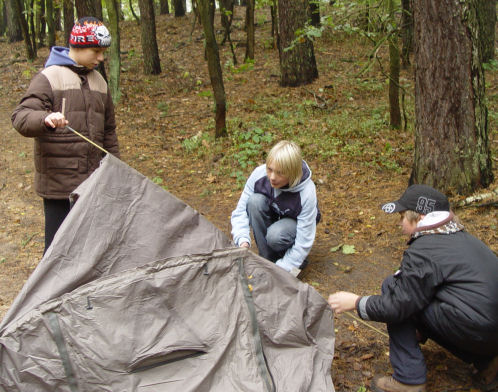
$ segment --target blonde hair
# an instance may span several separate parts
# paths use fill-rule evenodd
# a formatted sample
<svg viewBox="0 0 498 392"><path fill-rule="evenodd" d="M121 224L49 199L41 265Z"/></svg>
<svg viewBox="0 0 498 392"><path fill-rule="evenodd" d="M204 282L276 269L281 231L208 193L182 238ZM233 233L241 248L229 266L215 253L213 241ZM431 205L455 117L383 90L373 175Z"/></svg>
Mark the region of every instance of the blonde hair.
<svg viewBox="0 0 498 392"><path fill-rule="evenodd" d="M402 216L402 217L406 217L407 220L411 223L416 223L421 220L421 215L418 213L412 210L406 210L401 212Z"/></svg>
<svg viewBox="0 0 498 392"><path fill-rule="evenodd" d="M303 174L302 169L302 159L301 150L299 146L293 142L284 140L274 145L268 154L266 161L267 166L274 164L276 169L284 176L288 178L289 182L289 187L292 188L298 184Z"/></svg>
<svg viewBox="0 0 498 392"><path fill-rule="evenodd" d="M401 212L402 216L402 217L406 217L407 220L412 223L416 223L421 220L421 214L418 213L412 210L406 210ZM457 215L453 215L452 220L456 223L461 224L461 220L460 219Z"/></svg>

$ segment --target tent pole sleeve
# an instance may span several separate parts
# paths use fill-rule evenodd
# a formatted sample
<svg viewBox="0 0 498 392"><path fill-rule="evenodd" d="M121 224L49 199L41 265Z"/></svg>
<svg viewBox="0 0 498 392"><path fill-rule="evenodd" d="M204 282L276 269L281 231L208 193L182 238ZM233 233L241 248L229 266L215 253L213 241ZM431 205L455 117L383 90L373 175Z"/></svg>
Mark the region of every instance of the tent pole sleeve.
<svg viewBox="0 0 498 392"><path fill-rule="evenodd" d="M265 356L263 350L262 343L259 331L255 307L251 291L249 286L244 267L244 258L240 258L235 261L237 261L239 269L239 275L244 294L244 296L249 312L251 320L252 333L255 344L255 346L257 361L260 374L266 385L268 391L273 392L275 391L275 387L272 376L268 368Z"/></svg>
<svg viewBox="0 0 498 392"><path fill-rule="evenodd" d="M78 387L73 369L70 361L68 352L57 317L55 313L50 312L46 314L48 321L49 328L52 334L58 350L65 372L68 384L71 392L78 392Z"/></svg>

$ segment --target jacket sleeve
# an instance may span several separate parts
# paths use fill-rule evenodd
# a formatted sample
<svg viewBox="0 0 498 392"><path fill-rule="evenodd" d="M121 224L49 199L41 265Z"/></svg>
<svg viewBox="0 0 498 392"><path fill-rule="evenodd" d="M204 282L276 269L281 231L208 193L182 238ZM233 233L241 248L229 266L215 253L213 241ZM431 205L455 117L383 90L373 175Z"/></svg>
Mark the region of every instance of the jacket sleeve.
<svg viewBox="0 0 498 392"><path fill-rule="evenodd" d="M240 246L241 243L246 242L251 243L249 220L247 212L247 204L250 197L254 192L254 186L256 181L262 176L260 174L261 170L258 166L251 174L247 180L240 198L236 207L231 216L231 221L232 231L231 231L235 245Z"/></svg>
<svg viewBox="0 0 498 392"><path fill-rule="evenodd" d="M293 267L299 268L308 255L310 251L314 241L316 233L316 226L317 206L316 189L314 183L312 181L305 190L302 195L303 204L301 213L297 216L296 238L293 246L288 249L283 257L275 262L276 264L282 268L290 272Z"/></svg>
<svg viewBox="0 0 498 392"><path fill-rule="evenodd" d="M15 109L12 114L11 120L14 127L21 135L28 137L39 137L47 134L53 132L52 128L46 126L44 122L45 117L52 111L53 103L53 92L47 79L43 74L39 73L32 79L27 91L21 99L20 103Z"/></svg>
<svg viewBox="0 0 498 392"><path fill-rule="evenodd" d="M104 148L116 157L120 158L119 146L116 131L116 127L114 106L109 88L107 90L107 97L105 118L104 141Z"/></svg>
<svg viewBox="0 0 498 392"><path fill-rule="evenodd" d="M390 279L387 280L383 286L383 291L381 295L367 297L363 297L359 302L358 308L360 317L375 321L390 323L402 322L414 314L419 312L427 306L433 299L438 286L442 282L442 278L436 267L425 252L415 251L408 249L404 254L400 270Z"/></svg>

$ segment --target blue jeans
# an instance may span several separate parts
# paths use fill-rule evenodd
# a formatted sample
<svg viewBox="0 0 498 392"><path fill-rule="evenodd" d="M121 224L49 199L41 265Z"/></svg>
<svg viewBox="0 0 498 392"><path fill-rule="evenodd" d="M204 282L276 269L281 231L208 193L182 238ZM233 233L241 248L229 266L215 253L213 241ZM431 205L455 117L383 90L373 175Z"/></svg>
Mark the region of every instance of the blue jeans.
<svg viewBox="0 0 498 392"><path fill-rule="evenodd" d="M259 255L273 262L275 262L282 257L285 253L295 242L297 223L295 219L289 218L281 218L271 209L269 199L263 195L258 193L253 193L250 197L247 203L247 211L249 219L249 225L251 226L258 249Z"/></svg>

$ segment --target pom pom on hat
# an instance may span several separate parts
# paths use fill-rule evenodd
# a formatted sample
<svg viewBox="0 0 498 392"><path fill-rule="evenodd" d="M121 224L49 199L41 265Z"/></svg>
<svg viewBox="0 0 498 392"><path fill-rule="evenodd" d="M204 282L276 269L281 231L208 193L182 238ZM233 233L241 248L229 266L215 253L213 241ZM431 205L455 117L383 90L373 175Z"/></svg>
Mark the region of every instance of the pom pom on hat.
<svg viewBox="0 0 498 392"><path fill-rule="evenodd" d="M74 48L109 47L111 43L111 37L109 31L99 19L94 17L85 17L78 20L73 27L69 39L69 45Z"/></svg>

